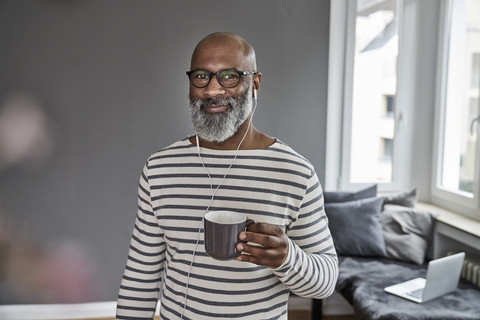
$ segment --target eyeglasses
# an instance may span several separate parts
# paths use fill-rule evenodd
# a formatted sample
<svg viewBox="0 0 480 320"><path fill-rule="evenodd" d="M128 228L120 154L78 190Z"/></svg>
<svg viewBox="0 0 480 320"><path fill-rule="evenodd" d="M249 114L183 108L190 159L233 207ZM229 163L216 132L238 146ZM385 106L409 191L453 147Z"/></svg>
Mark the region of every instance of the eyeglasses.
<svg viewBox="0 0 480 320"><path fill-rule="evenodd" d="M194 87L201 88L205 88L210 82L213 76L215 75L220 85L225 88L232 88L236 87L239 83L243 75L252 75L258 73L254 71L239 71L235 69L227 69L216 72L211 72L206 70L200 69L196 69L185 73L189 78L191 83Z"/></svg>

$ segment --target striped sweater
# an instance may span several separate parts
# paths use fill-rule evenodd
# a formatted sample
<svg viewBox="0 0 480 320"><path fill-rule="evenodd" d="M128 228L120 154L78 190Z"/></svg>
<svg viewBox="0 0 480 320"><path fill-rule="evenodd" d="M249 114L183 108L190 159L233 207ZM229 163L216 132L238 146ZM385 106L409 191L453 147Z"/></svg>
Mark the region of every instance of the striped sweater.
<svg viewBox="0 0 480 320"><path fill-rule="evenodd" d="M148 160L140 177L137 213L126 266L119 293L117 307L117 319L153 319L156 305L160 299L160 319L189 319L193 320L219 318L227 319L287 319L287 304L290 291L302 297L325 298L333 292L338 273L337 258L324 209L322 189L312 165L306 159L278 140L268 148L256 150L240 150L236 159L223 184L223 178L236 154L235 150L214 150L202 148L202 159L212 179L212 185L195 147L187 138L151 155ZM289 240L289 253L284 263L276 270L244 262L214 260L205 253L202 219L211 200L212 192L221 183L209 210L229 210L242 212L258 222L266 222L284 227Z"/></svg>

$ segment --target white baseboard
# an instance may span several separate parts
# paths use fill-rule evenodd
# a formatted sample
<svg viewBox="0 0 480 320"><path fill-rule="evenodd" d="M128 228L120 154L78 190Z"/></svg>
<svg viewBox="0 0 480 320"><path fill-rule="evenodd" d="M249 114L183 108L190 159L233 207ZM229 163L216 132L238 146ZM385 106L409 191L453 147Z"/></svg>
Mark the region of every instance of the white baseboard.
<svg viewBox="0 0 480 320"><path fill-rule="evenodd" d="M73 304L46 304L24 305L0 305L0 319L17 320L60 320L81 319L104 318L115 318L116 301L106 301L104 302L97 302ZM158 303L156 314L158 314L160 303Z"/></svg>

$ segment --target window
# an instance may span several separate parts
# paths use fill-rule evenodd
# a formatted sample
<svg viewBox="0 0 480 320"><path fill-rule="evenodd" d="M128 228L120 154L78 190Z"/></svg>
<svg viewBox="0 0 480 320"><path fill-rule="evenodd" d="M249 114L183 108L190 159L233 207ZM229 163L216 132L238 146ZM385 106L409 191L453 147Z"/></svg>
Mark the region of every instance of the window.
<svg viewBox="0 0 480 320"><path fill-rule="evenodd" d="M366 185L376 183L380 192L396 192L417 186L422 201L430 201L433 143L435 84L437 71L436 58L440 1L396 0L336 0L331 3L327 127L326 172L324 185L326 190L357 190ZM365 27L373 27L365 31L369 38L361 36L360 30ZM376 60L367 58L376 54ZM376 39L369 42L363 39Z"/></svg>
<svg viewBox="0 0 480 320"><path fill-rule="evenodd" d="M385 117L391 118L394 117L395 111L395 96L393 95L385 95L384 99L384 103Z"/></svg>
<svg viewBox="0 0 480 320"><path fill-rule="evenodd" d="M352 111L350 141L350 169L348 183L392 182L392 157L384 157L383 151L385 147L382 141L389 140L393 143L394 139L394 122L389 119L385 119L385 109L391 107L393 113L394 98L396 93L398 42L396 1L357 1L356 7L355 30L355 37L351 107Z"/></svg>
<svg viewBox="0 0 480 320"><path fill-rule="evenodd" d="M382 148L380 161L382 161L391 162L393 155L393 139L383 138L382 137L381 141L383 148Z"/></svg>
<svg viewBox="0 0 480 320"><path fill-rule="evenodd" d="M331 33L334 40L339 39L341 34L345 40L331 43L330 50L330 65L333 70L329 79L329 110L327 124L332 127L336 125L341 128L327 128L327 165L326 188L343 190L356 189L368 184L376 183L381 191L398 190L405 186L405 172L401 172L401 167L408 168L408 164L405 160L408 156L408 152L402 152L406 142L405 134L402 139L402 126L399 120L406 119L401 102L397 101L398 93L401 86L398 75L400 32L400 9L402 0L349 0L347 1L332 1L332 12L339 14L332 21ZM333 157L335 143L341 146L341 150ZM344 26L337 22L342 20L347 22ZM337 112L340 104L341 112Z"/></svg>
<svg viewBox="0 0 480 320"><path fill-rule="evenodd" d="M480 90L480 0L454 0L428 1L406 0L389 1L375 0L337 0L331 2L332 15L330 32L329 87L327 122L326 176L325 189L349 190L357 189L366 184L377 183L381 192L400 191L413 187L418 187L420 201L430 202L456 212L480 218ZM386 35L387 26L395 20L397 32L390 40L391 46L379 46L380 41L370 41L371 45L367 44L367 36L360 36L360 28L375 25L364 21L374 17L382 23L375 26L378 34ZM373 50L388 52L387 48L392 49L395 42L397 53L368 61L367 56ZM368 72L383 76L390 75L382 81L368 80ZM383 11L383 19L378 18L378 11ZM362 69L363 62L373 63ZM369 94L375 89L379 95ZM362 96L368 94L368 99L362 100Z"/></svg>
<svg viewBox="0 0 480 320"><path fill-rule="evenodd" d="M437 100L438 114L437 118L438 130L436 169L434 176L433 198L438 203L447 206L455 205L456 209L460 206L465 211L474 215L478 213L479 203L479 178L480 174L479 139L478 140L480 113L479 103L480 91L480 0L457 0L446 1L442 16L443 26L440 42L439 68L441 75L437 91L439 95Z"/></svg>

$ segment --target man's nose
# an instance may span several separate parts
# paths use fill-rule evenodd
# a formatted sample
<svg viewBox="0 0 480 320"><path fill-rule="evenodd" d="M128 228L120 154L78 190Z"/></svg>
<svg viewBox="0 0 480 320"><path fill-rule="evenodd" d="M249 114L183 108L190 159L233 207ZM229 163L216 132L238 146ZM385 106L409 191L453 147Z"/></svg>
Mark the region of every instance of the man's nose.
<svg viewBox="0 0 480 320"><path fill-rule="evenodd" d="M212 78L209 83L204 89L204 93L205 95L210 97L214 97L225 94L225 88L221 86L219 82L218 81L217 77L212 77Z"/></svg>

